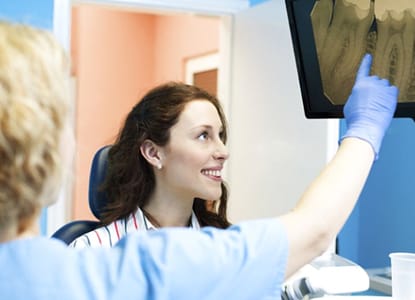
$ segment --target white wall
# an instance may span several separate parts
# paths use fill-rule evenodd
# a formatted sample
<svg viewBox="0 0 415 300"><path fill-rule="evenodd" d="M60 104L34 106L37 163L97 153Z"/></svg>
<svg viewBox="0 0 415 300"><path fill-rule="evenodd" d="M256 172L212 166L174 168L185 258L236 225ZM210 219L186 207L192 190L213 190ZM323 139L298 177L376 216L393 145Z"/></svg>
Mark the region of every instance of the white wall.
<svg viewBox="0 0 415 300"><path fill-rule="evenodd" d="M300 91L284 1L272 0L235 14L233 28L233 43L231 51L231 86L228 116L230 125L230 136L229 145L231 155L228 166L228 181L230 188L230 216L232 221L261 217L275 216L291 209L312 179L317 175L337 146L338 120L307 120L304 116Z"/></svg>

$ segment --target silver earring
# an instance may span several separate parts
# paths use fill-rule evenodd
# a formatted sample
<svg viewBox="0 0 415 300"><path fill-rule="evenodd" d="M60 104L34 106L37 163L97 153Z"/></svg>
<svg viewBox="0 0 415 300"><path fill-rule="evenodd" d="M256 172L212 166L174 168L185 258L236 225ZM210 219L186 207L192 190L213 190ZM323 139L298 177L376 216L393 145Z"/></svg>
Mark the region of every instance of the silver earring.
<svg viewBox="0 0 415 300"><path fill-rule="evenodd" d="M157 167L159 171L160 170L162 169L162 164L161 163L159 164L158 165Z"/></svg>

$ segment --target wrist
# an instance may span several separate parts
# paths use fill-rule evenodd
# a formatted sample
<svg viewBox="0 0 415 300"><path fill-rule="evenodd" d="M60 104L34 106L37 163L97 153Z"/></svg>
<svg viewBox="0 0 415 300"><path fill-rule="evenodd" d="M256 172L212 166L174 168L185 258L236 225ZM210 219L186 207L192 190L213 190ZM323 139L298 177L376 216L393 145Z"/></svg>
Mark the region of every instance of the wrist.
<svg viewBox="0 0 415 300"><path fill-rule="evenodd" d="M377 160L379 156L379 153L382 141L384 134L384 132L379 130L376 128L365 126L364 129L359 127L356 128L352 127L348 129L344 135L340 138L340 142L347 138L356 138L358 139L366 142L371 146L374 153L374 160Z"/></svg>

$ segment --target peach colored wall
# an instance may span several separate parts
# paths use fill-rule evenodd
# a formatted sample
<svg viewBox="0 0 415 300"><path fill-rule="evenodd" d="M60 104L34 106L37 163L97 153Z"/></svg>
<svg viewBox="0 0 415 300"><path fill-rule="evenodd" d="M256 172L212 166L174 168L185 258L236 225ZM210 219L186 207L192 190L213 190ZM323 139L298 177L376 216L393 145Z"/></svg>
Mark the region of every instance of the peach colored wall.
<svg viewBox="0 0 415 300"><path fill-rule="evenodd" d="M94 153L100 147L113 141L125 116L137 100L137 89L138 85L151 86L153 81L153 62L154 58L153 39L154 17L150 15L143 15L138 18L135 13L124 12L120 13L116 11L93 6L83 6L77 8L74 23L76 27L73 49L78 88L78 94L76 123L77 150L76 165L75 199L73 207L74 219L92 218L87 201L90 164Z"/></svg>
<svg viewBox="0 0 415 300"><path fill-rule="evenodd" d="M167 80L184 80L184 65L185 59L206 54L207 53L218 51L219 47L219 19L211 17L196 17L192 15L185 14L177 16L160 16L156 19L155 38L155 54L157 58L155 61L155 78L156 82L163 82Z"/></svg>
<svg viewBox="0 0 415 300"><path fill-rule="evenodd" d="M92 219L87 200L88 192L89 171L93 155L98 148L113 141L126 115L137 101L148 89L161 82L168 80L183 80L183 62L188 57L207 53L218 49L219 20L215 19L190 16L164 16L113 10L97 6L82 5L74 7L72 25L72 47L71 51L78 85L76 126L77 146L76 171L74 192L73 219Z"/></svg>

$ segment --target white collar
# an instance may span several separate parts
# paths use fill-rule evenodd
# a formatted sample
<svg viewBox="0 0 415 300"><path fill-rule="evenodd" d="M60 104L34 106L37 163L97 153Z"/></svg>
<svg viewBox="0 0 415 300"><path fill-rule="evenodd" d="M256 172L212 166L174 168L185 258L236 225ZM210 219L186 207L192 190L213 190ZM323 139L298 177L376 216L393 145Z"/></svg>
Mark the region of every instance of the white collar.
<svg viewBox="0 0 415 300"><path fill-rule="evenodd" d="M150 220L144 215L142 210L139 207L138 209L135 215L136 215L137 220L138 219L141 226L140 227L145 229L148 230L154 230L159 229L153 224L152 224ZM191 226L188 227L198 230L200 229L200 225L194 211L192 211L191 220Z"/></svg>

